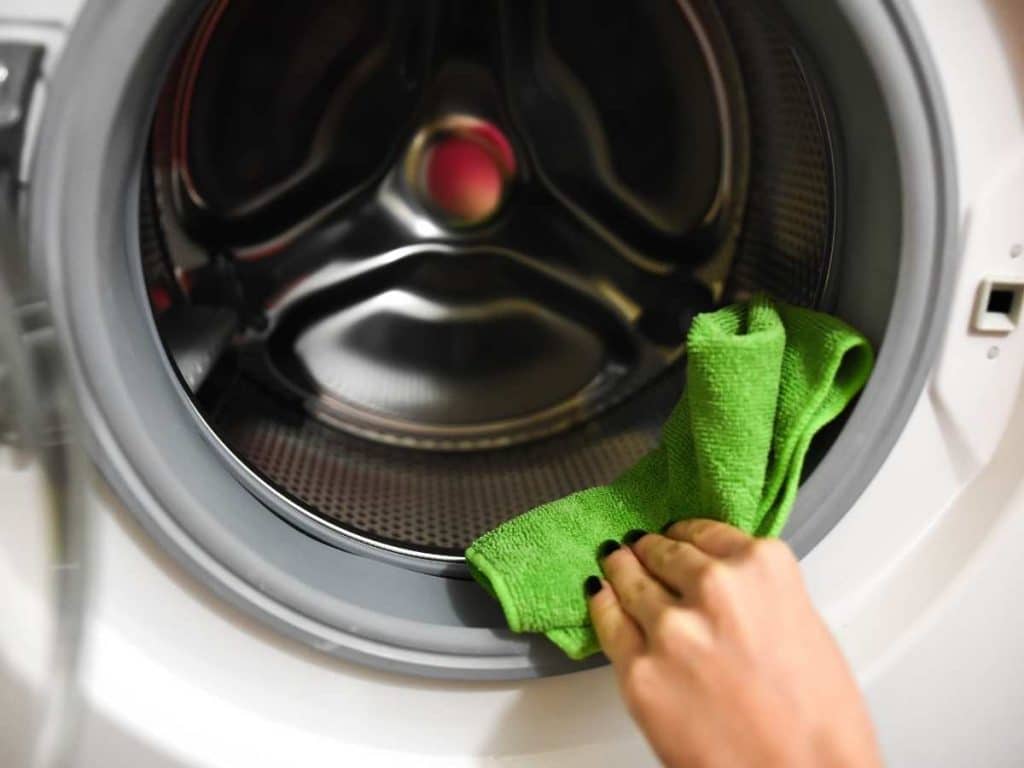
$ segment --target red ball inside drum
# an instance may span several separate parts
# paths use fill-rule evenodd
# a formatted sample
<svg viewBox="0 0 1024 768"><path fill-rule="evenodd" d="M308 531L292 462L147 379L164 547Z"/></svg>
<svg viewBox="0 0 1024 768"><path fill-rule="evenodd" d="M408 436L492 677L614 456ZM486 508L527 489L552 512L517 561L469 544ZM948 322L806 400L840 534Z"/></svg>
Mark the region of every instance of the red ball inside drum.
<svg viewBox="0 0 1024 768"><path fill-rule="evenodd" d="M492 147L483 137L454 135L441 140L431 148L425 160L425 187L430 204L448 217L469 224L481 222L495 214L502 202L508 168L500 146Z"/></svg>

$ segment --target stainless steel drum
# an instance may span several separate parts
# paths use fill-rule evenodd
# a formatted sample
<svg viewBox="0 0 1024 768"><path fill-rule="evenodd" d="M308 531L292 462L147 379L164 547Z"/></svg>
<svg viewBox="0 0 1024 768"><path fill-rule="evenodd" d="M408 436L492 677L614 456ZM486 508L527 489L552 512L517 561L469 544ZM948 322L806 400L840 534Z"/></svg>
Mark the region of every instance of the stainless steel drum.
<svg viewBox="0 0 1024 768"><path fill-rule="evenodd" d="M210 4L181 49L156 111L142 196L142 249L148 293L163 339L210 430L281 496L283 513L315 520L325 537L349 537L425 558L457 560L472 538L535 504L612 478L650 449L682 385L679 362L693 314L761 290L809 307L827 305L836 226L837 161L830 136L831 117L814 72L778 16L758 4L688 0L645 0L633 3L361 0L343 3L219 0Z"/></svg>

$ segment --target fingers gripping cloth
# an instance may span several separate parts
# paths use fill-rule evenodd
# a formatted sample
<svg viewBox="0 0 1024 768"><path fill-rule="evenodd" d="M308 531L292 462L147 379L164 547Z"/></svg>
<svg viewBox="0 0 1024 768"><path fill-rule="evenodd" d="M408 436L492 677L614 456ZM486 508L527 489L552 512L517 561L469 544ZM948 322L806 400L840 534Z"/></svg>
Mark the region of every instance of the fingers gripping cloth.
<svg viewBox="0 0 1024 768"><path fill-rule="evenodd" d="M866 383L875 360L869 342L859 333L833 317L759 297L744 305L736 305L696 318L689 332L686 391L663 428L660 446L608 486L589 489L538 507L488 533L472 544L466 554L473 576L499 600L512 631L544 634L573 659L581 659L600 650L589 621L582 585L587 576L600 573L596 550L605 539L621 540L632 529L655 531L675 519L714 518L761 537L778 536L793 505L810 441L821 428L840 415Z"/></svg>

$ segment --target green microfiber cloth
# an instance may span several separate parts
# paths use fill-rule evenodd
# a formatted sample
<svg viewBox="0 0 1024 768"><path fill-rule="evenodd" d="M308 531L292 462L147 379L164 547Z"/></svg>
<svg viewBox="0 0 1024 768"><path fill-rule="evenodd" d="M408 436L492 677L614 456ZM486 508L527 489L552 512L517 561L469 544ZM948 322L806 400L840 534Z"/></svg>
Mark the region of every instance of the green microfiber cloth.
<svg viewBox="0 0 1024 768"><path fill-rule="evenodd" d="M571 657L579 660L600 650L589 621L582 585L587 576L600 573L596 552L603 540L620 540L630 530L657 531L671 521L687 518L716 518L757 536L778 536L794 501L811 437L843 411L868 380L875 358L864 336L833 317L760 298L695 318L688 335L687 389L665 425L659 447L608 486L589 489L539 507L480 537L465 553L474 577L499 600L512 631L543 633Z"/></svg>

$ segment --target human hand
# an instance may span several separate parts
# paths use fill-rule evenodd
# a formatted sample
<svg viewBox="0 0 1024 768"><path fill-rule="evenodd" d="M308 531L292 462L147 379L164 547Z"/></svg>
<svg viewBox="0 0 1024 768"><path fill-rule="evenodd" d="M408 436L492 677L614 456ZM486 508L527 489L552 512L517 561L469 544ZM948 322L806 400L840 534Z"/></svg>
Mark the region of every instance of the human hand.
<svg viewBox="0 0 1024 768"><path fill-rule="evenodd" d="M602 550L606 581L593 577L586 583L592 620L604 651L613 664L626 705L662 761L672 768L684 766L811 766L862 767L882 765L868 712L847 664L807 594L796 559L784 543L774 540L757 540L728 525L704 520L678 522L664 534L627 535L628 546L607 541Z"/></svg>

